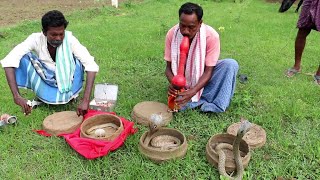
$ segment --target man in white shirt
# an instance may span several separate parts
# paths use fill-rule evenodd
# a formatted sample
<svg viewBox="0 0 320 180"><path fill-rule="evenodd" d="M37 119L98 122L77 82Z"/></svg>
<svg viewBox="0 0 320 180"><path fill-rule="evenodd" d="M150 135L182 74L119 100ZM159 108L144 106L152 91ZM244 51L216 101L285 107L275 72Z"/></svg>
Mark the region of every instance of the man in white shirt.
<svg viewBox="0 0 320 180"><path fill-rule="evenodd" d="M6 77L14 99L15 103L22 107L24 113L27 115L31 113L32 107L27 102L19 93L18 87L32 89L40 100L49 104L65 104L77 97L82 88L84 72L85 70L87 74L86 79L86 84L82 101L77 108L77 115L85 115L89 107L90 98L96 74L100 69L86 48L73 36L71 32L65 30L68 24L68 22L62 13L56 10L53 10L46 13L42 18L42 32L31 34L26 40L15 47L5 58L0 61L5 71Z"/></svg>

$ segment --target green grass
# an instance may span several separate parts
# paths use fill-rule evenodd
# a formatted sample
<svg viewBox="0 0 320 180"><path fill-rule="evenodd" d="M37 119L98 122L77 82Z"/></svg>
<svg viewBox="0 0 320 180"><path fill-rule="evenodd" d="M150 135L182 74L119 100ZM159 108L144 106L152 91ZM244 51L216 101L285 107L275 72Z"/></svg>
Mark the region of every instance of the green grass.
<svg viewBox="0 0 320 180"><path fill-rule="evenodd" d="M10 90L5 79L4 71L0 69L0 85L2 96L0 96L0 111L16 115L19 122L16 126L7 126L0 129L0 179L219 179L219 172L208 163L205 157L205 146L211 136L225 131L229 125L244 117L264 128L267 133L267 142L264 147L254 150L245 176L246 179L276 179L277 177L303 179L320 179L320 136L319 89L313 82L312 76L301 74L290 79L284 77L284 70L293 65L294 53L294 42L297 31L296 24L298 17L293 8L284 14L277 13L280 3L269 4L261 0L245 0L242 4L227 0L220 1L198 0L204 9L204 22L216 28L225 27L224 31L220 32L221 44L221 58L231 57L237 60L240 66L239 73L246 74L249 79L247 84L237 84L236 92L230 107L226 113L218 114L207 114L192 110L176 114L168 126L180 130L188 137L194 137L188 141L188 151L184 158L156 165L138 152L138 142L141 135L145 132L146 128L136 124L139 131L128 138L122 147L104 157L94 160L87 160L78 154L61 138L54 137L48 138L37 135L32 129L41 129L42 122L45 117L55 112L75 109L76 104L56 106L43 105L34 110L30 116L25 117L18 106L14 104ZM106 7L74 12L66 17L70 21L69 28L96 59L100 67L95 83L107 82L119 85L118 103L115 112L119 115L131 120L130 114L134 105L143 101L158 101L166 104L167 81L164 74L165 64L163 59L164 41L167 30L178 22L178 9L184 1L176 0L147 0L142 2L134 1L124 1L118 9ZM28 21L16 26L0 28L0 33L6 37L0 39L0 60L4 57L12 48L27 37L30 33L40 31L40 21ZM319 65L319 33L313 32L309 35L303 58L303 73L314 73ZM31 99L34 95L30 92L23 90L23 96Z"/></svg>

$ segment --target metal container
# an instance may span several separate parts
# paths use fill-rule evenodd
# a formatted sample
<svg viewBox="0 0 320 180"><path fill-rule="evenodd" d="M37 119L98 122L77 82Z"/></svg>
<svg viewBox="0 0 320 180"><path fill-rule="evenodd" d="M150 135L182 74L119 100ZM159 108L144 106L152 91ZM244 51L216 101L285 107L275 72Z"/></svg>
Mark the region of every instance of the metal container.
<svg viewBox="0 0 320 180"><path fill-rule="evenodd" d="M91 109L100 110L98 111L112 112L115 106L117 101L118 87L118 86L114 84L104 83L99 83L95 85L94 95L94 99L89 104Z"/></svg>
<svg viewBox="0 0 320 180"><path fill-rule="evenodd" d="M1 117L0 122L0 126L9 125L7 124L12 124L16 123L17 119L17 118L16 116L12 116L8 114L2 114Z"/></svg>

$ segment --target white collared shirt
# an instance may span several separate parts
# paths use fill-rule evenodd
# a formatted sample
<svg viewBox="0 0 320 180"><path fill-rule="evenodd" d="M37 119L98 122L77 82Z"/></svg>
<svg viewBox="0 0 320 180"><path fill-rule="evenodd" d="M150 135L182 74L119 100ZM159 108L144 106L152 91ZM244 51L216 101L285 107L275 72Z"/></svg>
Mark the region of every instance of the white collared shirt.
<svg viewBox="0 0 320 180"><path fill-rule="evenodd" d="M37 33L32 33L26 40L19 44L14 48L11 51L5 58L0 61L2 67L13 67L18 68L20 61L23 56L29 52L35 52L42 61L44 63L52 70L55 70L55 63L51 57L48 50L47 43L47 37L41 32ZM72 35L68 37L71 45L72 52L75 57L80 60L80 61L84 67L85 71L97 72L99 71L99 67L96 63L93 56L91 56L86 47L85 47L79 42L77 38Z"/></svg>

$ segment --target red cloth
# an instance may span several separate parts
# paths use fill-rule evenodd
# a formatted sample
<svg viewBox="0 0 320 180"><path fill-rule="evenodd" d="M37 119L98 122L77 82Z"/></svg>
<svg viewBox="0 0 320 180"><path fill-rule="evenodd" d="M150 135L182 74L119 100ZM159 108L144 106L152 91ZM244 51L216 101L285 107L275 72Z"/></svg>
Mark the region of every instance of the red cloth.
<svg viewBox="0 0 320 180"><path fill-rule="evenodd" d="M80 128L79 128L74 132L70 134L63 134L57 135L64 137L67 143L75 150L80 154L86 158L89 159L93 159L107 155L109 151L113 151L117 149L124 144L124 142L128 136L129 135L133 134L138 130L133 128L134 123L125 119L126 118L120 117L119 117L121 120L123 124L124 129L120 135L115 139L112 141L97 140L86 138L81 138L80 135ZM88 110L88 112L84 117L84 121L88 119L90 117L100 114L110 114L117 115L114 113L107 112L92 110ZM36 132L41 135L46 136L51 136L50 134L43 130L37 130Z"/></svg>

